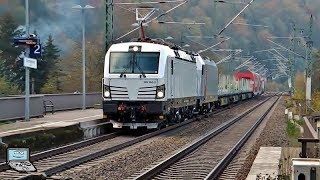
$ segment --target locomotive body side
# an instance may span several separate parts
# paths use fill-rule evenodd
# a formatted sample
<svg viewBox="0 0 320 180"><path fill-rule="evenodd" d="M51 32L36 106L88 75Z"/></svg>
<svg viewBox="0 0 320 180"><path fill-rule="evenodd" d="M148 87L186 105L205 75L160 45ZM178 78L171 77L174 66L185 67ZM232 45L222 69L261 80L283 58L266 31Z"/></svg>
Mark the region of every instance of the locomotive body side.
<svg viewBox="0 0 320 180"><path fill-rule="evenodd" d="M200 66L200 74L198 78L201 82L199 88L199 104L201 111L206 112L210 111L218 100L218 70L216 65L215 62L207 59L202 59L201 55L196 57L197 61L197 62Z"/></svg>

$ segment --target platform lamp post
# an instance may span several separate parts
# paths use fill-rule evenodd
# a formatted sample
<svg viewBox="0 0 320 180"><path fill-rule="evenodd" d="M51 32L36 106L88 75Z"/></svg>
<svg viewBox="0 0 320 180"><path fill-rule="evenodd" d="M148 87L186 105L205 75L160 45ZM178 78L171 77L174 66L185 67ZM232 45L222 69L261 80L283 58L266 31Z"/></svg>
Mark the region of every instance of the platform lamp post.
<svg viewBox="0 0 320 180"><path fill-rule="evenodd" d="M30 83L30 71L29 67L25 67L25 120L28 121L30 120ZM29 35L29 0L25 0L25 19L26 37L30 36ZM27 47L25 56L28 57L29 55L30 49L28 48Z"/></svg>
<svg viewBox="0 0 320 180"><path fill-rule="evenodd" d="M85 43L85 10L88 9L93 9L94 7L89 5L85 5L83 8L81 5L77 5L72 7L74 9L79 9L81 10L82 28L82 109L85 110L86 108L86 82L85 78L86 76L85 72L86 68L85 69L86 61Z"/></svg>

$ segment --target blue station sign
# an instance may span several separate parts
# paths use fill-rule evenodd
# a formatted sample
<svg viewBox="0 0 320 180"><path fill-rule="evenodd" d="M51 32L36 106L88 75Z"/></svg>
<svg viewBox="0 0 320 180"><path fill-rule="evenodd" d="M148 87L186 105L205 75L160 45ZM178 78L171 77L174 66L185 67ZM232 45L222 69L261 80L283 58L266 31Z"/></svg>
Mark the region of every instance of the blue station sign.
<svg viewBox="0 0 320 180"><path fill-rule="evenodd" d="M39 58L42 56L42 49L41 44L37 44L36 45L32 45L30 46L30 50L29 57L31 58L36 58L34 59Z"/></svg>
<svg viewBox="0 0 320 180"><path fill-rule="evenodd" d="M14 38L13 40L13 44L16 45L25 45L29 46L30 50L29 57L32 58L40 58L42 55L42 48L40 43L40 39L32 37L27 38L25 37L20 37L18 38Z"/></svg>

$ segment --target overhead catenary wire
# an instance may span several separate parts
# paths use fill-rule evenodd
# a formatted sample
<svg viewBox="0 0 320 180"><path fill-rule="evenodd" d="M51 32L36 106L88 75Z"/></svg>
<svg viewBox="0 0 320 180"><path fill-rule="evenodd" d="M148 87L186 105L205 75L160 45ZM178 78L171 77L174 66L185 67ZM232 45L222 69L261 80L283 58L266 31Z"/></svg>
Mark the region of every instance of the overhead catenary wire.
<svg viewBox="0 0 320 180"><path fill-rule="evenodd" d="M216 63L217 65L227 60L228 60L234 56L242 52L242 50L240 50L234 53L232 53L218 62Z"/></svg>
<svg viewBox="0 0 320 180"><path fill-rule="evenodd" d="M126 2L116 3L112 3L112 5L134 5L149 4L157 4L172 3L177 3L185 1L186 0L173 0L169 1L157 1L141 2Z"/></svg>
<svg viewBox="0 0 320 180"><path fill-rule="evenodd" d="M305 59L305 57L297 53L296 53L293 51L287 48L286 48L283 46L277 43L276 43L273 41L269 39L267 39L267 40L276 45L294 54L304 59Z"/></svg>
<svg viewBox="0 0 320 180"><path fill-rule="evenodd" d="M262 27L266 28L269 26L261 25L252 24L244 23L233 23L231 24L240 25L251 26L258 27Z"/></svg>
<svg viewBox="0 0 320 180"><path fill-rule="evenodd" d="M234 69L235 70L236 70L244 66L250 62L251 60L255 60L254 57L255 56L252 56L250 57L244 62Z"/></svg>
<svg viewBox="0 0 320 180"><path fill-rule="evenodd" d="M230 21L222 28L218 34L219 35L223 33L221 32L224 32L228 26L232 23L233 23L233 22L246 8L251 5L254 0L251 0L238 14L231 19L231 21Z"/></svg>
<svg viewBox="0 0 320 180"><path fill-rule="evenodd" d="M212 48L217 46L230 39L232 38L230 37L228 37L228 38L221 41L211 46L206 48L206 49L201 50L197 52L199 54L204 52Z"/></svg>
<svg viewBox="0 0 320 180"><path fill-rule="evenodd" d="M204 47L208 47L207 46L199 42L195 41L191 39L189 39L190 41L200 45ZM220 57L223 57L217 53L213 51L209 51Z"/></svg>
<svg viewBox="0 0 320 180"><path fill-rule="evenodd" d="M153 21L156 20L161 17L169 13L179 7L183 5L189 1L186 0L176 6L168 10L163 13L162 13L156 17L144 23L147 24L148 24ZM115 39L118 40L119 40L132 33L139 29L141 27L136 27L138 28L135 28L123 35Z"/></svg>

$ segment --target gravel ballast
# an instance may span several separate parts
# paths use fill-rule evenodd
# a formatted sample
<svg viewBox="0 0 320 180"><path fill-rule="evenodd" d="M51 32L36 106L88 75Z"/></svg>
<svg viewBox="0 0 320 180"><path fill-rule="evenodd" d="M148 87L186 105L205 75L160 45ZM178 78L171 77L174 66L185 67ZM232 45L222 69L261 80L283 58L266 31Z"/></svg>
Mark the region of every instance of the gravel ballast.
<svg viewBox="0 0 320 180"><path fill-rule="evenodd" d="M80 167L69 170L58 175L61 177L67 177L79 179L123 179L132 175L140 171L144 168L156 161L164 157L194 140L205 133L229 119L236 116L262 101L265 98L261 97L260 98L251 100L244 104L240 105L220 114L194 122L188 125L156 137L150 139L105 157L103 157L93 162L95 166L82 165L82 168Z"/></svg>
<svg viewBox="0 0 320 180"><path fill-rule="evenodd" d="M287 125L287 121L284 114L285 110L284 98L282 97L277 105L274 109L270 117L266 120L262 126L263 127L254 134L257 138L250 140L251 144L246 145L242 151L242 156L240 151L239 155L242 157L237 157L242 160L240 168L235 179L240 180L245 180L251 168L253 162L255 158L258 153L261 146L268 147L287 147L289 144L289 139L286 132ZM244 157L243 154L247 154Z"/></svg>

